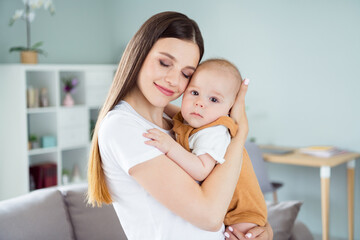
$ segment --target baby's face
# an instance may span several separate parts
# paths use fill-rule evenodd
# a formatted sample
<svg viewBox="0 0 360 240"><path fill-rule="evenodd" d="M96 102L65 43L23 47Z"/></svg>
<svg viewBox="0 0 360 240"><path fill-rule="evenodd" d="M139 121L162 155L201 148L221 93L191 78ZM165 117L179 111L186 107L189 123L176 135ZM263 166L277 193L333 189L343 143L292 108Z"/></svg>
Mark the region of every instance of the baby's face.
<svg viewBox="0 0 360 240"><path fill-rule="evenodd" d="M226 70L222 71L217 68L211 68L211 66L200 66L195 72L189 84L184 93L181 107L181 111L184 118L191 126L197 128L210 123L222 116L227 116L235 100L240 84L240 82L233 74Z"/></svg>

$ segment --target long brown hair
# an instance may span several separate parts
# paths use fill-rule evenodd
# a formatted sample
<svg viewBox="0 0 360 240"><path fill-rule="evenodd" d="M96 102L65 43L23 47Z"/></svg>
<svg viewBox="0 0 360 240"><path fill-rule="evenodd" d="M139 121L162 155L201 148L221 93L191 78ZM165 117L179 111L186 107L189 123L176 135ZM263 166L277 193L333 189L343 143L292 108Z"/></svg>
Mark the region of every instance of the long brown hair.
<svg viewBox="0 0 360 240"><path fill-rule="evenodd" d="M120 61L113 81L104 104L100 111L94 131L92 141L88 165L88 204L100 206L104 203L111 204L112 200L106 184L104 173L101 165L102 163L98 143L98 133L100 124L106 115L119 101L123 99L136 84L139 72L147 55L157 40L161 38L165 38L169 37L192 41L198 45L200 52L200 61L203 55L204 51L203 39L198 26L195 21L180 13L174 12L162 12L151 17L144 23L129 42L124 52Z"/></svg>

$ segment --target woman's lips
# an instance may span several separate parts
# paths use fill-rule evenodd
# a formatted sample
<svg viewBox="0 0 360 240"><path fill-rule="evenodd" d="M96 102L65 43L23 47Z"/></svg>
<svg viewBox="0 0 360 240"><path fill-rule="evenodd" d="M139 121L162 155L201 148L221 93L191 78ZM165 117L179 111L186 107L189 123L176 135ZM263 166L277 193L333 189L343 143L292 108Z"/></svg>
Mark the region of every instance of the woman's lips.
<svg viewBox="0 0 360 240"><path fill-rule="evenodd" d="M168 89L156 84L157 83L154 83L158 90L164 94L164 95L168 96L172 96L174 93L174 91Z"/></svg>

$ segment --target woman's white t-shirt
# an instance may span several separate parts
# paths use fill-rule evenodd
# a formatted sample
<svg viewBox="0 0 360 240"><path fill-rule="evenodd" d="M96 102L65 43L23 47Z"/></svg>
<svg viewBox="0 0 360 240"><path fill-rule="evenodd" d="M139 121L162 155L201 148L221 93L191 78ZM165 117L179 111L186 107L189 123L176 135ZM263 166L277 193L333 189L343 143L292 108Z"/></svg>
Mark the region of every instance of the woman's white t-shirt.
<svg viewBox="0 0 360 240"><path fill-rule="evenodd" d="M145 144L146 138L142 136L148 129L157 128L169 134L171 132L160 128L142 117L125 101L121 101L113 110L108 113L101 123L98 135L98 141L102 162L102 166L105 174L107 186L113 199L113 205L124 230L129 240L141 240L145 239L168 240L189 240L193 239L214 240L223 240L224 224L218 232L205 231L197 227L186 221L172 212L156 200L137 183L128 173L129 169L138 164L157 157L163 153L156 148Z"/></svg>

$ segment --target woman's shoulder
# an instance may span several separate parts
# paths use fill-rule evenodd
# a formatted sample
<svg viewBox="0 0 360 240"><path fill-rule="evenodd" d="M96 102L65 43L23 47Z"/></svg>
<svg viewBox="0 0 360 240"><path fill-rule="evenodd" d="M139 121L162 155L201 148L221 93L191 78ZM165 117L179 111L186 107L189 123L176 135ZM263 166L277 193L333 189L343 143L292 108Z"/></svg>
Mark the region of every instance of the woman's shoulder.
<svg viewBox="0 0 360 240"><path fill-rule="evenodd" d="M143 120L139 114L137 114L135 110L130 107L128 103L121 101L120 103L116 105L113 109L109 111L103 119L101 124L107 123L114 124L118 125L124 123L130 123L139 122L143 121Z"/></svg>
<svg viewBox="0 0 360 240"><path fill-rule="evenodd" d="M106 135L108 134L112 135L117 133L121 133L123 134L128 131L126 130L136 129L140 129L144 127L144 121L136 114L130 111L125 107L118 104L112 110L108 112L102 121L101 121L99 129L99 133L100 135L106 133Z"/></svg>

